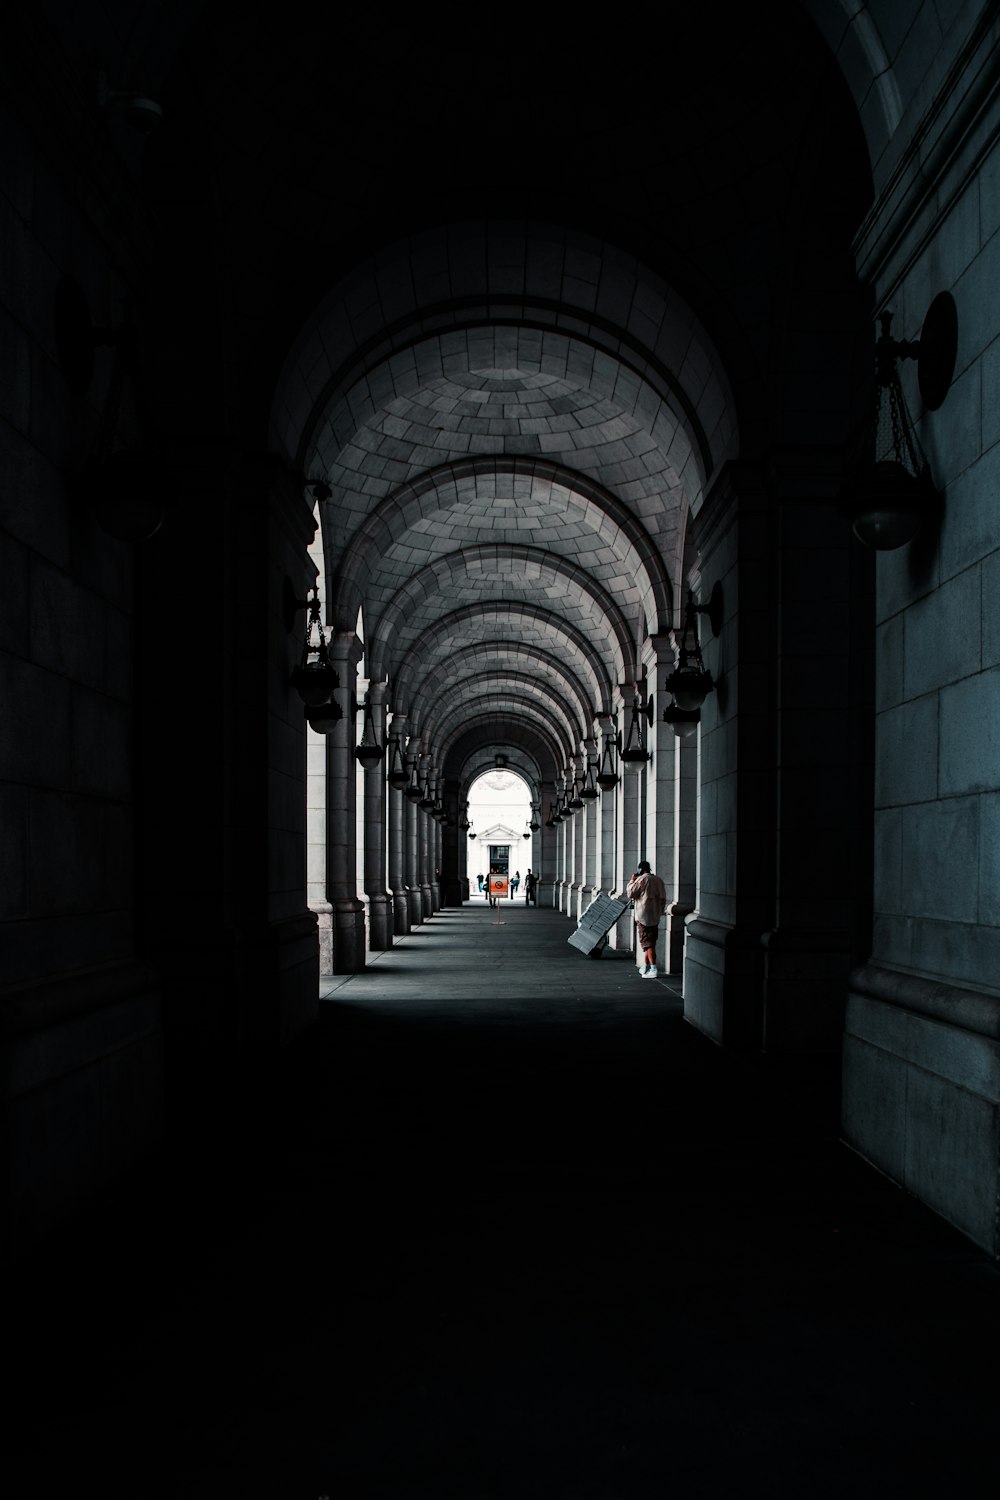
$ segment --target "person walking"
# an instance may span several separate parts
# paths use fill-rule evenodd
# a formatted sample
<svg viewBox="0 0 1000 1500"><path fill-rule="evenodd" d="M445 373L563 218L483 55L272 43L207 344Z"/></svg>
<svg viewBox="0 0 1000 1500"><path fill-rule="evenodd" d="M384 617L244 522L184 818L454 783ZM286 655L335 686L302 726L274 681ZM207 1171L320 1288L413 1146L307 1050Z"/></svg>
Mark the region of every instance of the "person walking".
<svg viewBox="0 0 1000 1500"><path fill-rule="evenodd" d="M482 873L477 874L477 878L479 893L483 894L484 877Z"/></svg>
<svg viewBox="0 0 1000 1500"><path fill-rule="evenodd" d="M626 896L633 901L638 940L644 956L644 968L640 977L657 977L656 950L659 922L666 909L667 901L666 890L662 879L652 871L649 861L643 859L629 881L626 890Z"/></svg>
<svg viewBox="0 0 1000 1500"><path fill-rule="evenodd" d="M513 899L520 885L520 872L516 870L510 884L510 899Z"/></svg>
<svg viewBox="0 0 1000 1500"><path fill-rule="evenodd" d="M537 878L530 868L526 872L524 883L526 906L537 906L536 892Z"/></svg>

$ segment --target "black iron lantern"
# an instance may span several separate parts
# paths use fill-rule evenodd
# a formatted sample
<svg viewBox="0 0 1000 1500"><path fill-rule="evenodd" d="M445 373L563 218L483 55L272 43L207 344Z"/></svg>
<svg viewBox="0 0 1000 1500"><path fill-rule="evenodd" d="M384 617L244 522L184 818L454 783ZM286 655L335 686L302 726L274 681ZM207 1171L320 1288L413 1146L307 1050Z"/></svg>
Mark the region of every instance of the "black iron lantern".
<svg viewBox="0 0 1000 1500"><path fill-rule="evenodd" d="M401 741L399 735L393 735L391 741L391 745L387 773L387 780L394 789L401 791L405 790L408 782L408 776Z"/></svg>
<svg viewBox="0 0 1000 1500"><path fill-rule="evenodd" d="M675 703L668 706L664 711L663 717L664 721L670 724L677 738L685 738L694 733L700 721L700 709L686 709L679 707Z"/></svg>
<svg viewBox="0 0 1000 1500"><path fill-rule="evenodd" d="M384 751L384 746L379 744L373 722L370 695L366 695L364 710L362 738L355 750L356 757L366 770L372 769L381 761Z"/></svg>
<svg viewBox="0 0 1000 1500"><path fill-rule="evenodd" d="M581 797L578 787L578 779L574 776L572 787L572 794L567 803L567 807L574 813L582 810L584 806L584 802Z"/></svg>
<svg viewBox="0 0 1000 1500"><path fill-rule="evenodd" d="M615 765L615 736L612 730L605 731L603 752L599 769L596 778L598 788L602 791L610 791L618 784L618 777Z"/></svg>
<svg viewBox="0 0 1000 1500"><path fill-rule="evenodd" d="M415 755L410 759L410 768L409 781L404 791L404 796L412 803L419 804L423 794L419 782L417 770L417 759Z"/></svg>
<svg viewBox="0 0 1000 1500"><path fill-rule="evenodd" d="M340 706L333 700L319 705L307 706L304 710L304 716L312 729L318 733L327 734L332 732L336 724L343 720L344 714Z"/></svg>
<svg viewBox="0 0 1000 1500"><path fill-rule="evenodd" d="M649 760L649 753L645 746L640 718L645 717L648 724L652 716L652 699L644 708L636 690L633 700L628 734L625 745L619 757L624 765L635 768Z"/></svg>
<svg viewBox="0 0 1000 1500"><path fill-rule="evenodd" d="M579 796L585 802L592 802L598 799L599 791L595 781L595 772L596 758L589 758L583 784L580 789Z"/></svg>
<svg viewBox="0 0 1000 1500"><path fill-rule="evenodd" d="M318 594L318 587L314 586L312 593L307 603L308 616L301 660L292 672L290 680L307 706L320 705L328 701L333 691L340 685L339 676L330 662L325 632L321 620L321 607ZM337 718L342 718L342 713L338 711ZM315 642L313 636L314 630L316 634Z"/></svg>
<svg viewBox="0 0 1000 1500"><path fill-rule="evenodd" d="M921 396L928 411L941 406L951 383L957 351L957 315L951 294L943 293L934 299L927 313L919 341L896 341L890 336L891 313L880 314L881 333L876 343L876 382L874 411L862 435L859 453L842 488L841 498L858 539L877 550L893 550L910 542L925 521L940 507L940 498L904 398L898 367L899 359L916 359Z"/></svg>
<svg viewBox="0 0 1000 1500"><path fill-rule="evenodd" d="M699 642L697 619L698 613L709 613L713 618L713 630L719 634L714 622L721 608L721 593L717 583L709 605L700 606L695 603L693 592L689 589L682 628L677 636L678 662L665 681L665 691L672 695L675 707L685 712L696 711L700 709L706 697L714 688L712 676L705 666Z"/></svg>

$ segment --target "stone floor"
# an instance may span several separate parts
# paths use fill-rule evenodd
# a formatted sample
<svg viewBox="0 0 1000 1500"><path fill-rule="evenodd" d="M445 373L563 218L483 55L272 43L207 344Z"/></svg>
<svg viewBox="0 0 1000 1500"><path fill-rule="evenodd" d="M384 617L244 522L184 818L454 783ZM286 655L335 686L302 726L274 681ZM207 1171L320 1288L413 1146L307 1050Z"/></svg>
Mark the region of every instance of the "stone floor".
<svg viewBox="0 0 1000 1500"><path fill-rule="evenodd" d="M8 1302L6 1365L19 1373L0 1488L6 1497L84 1493L194 1500L262 1495L286 1500L686 1500L737 1495L765 1500L865 1500L897 1495L995 1500L1000 1491L1000 1274L993 1262L837 1142L835 1075L819 1066L787 1074L772 1064L726 1055L684 1023L676 980L642 981L628 956L589 961L567 945L568 919L513 903L497 915L479 902L439 914L360 974L324 982L321 1024L287 1055L280 1087L197 1152L174 1148L23 1267Z"/></svg>

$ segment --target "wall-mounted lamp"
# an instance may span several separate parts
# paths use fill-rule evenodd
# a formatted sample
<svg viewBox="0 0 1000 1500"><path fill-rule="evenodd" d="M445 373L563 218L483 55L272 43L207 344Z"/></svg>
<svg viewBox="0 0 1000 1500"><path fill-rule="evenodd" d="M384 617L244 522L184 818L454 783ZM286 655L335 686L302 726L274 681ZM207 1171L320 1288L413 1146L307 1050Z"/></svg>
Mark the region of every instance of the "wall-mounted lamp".
<svg viewBox="0 0 1000 1500"><path fill-rule="evenodd" d="M707 605L696 604L692 590L688 591L683 624L675 636L678 658L676 666L666 679L664 687L674 700L664 711L663 720L670 724L678 738L692 734L700 718L700 709L707 695L714 690L714 683L702 657L698 631L698 614L708 615L714 637L720 634L722 619L722 600L721 585L716 581Z"/></svg>
<svg viewBox="0 0 1000 1500"><path fill-rule="evenodd" d="M615 765L616 735L613 727L606 730L604 734L604 746L600 765L596 778L597 785L601 791L610 791L618 784L618 775Z"/></svg>
<svg viewBox="0 0 1000 1500"><path fill-rule="evenodd" d="M467 800L463 805L463 814L458 826L464 831L470 829L470 823L468 817L468 808L469 804Z"/></svg>
<svg viewBox="0 0 1000 1500"><path fill-rule="evenodd" d="M477 835L472 827L470 826L468 834L468 839L471 841L476 841Z"/></svg>
<svg viewBox="0 0 1000 1500"><path fill-rule="evenodd" d="M405 790L409 779L400 737L397 733L391 737L391 747L387 767L387 781L395 789L401 791Z"/></svg>
<svg viewBox="0 0 1000 1500"><path fill-rule="evenodd" d="M880 314L881 334L876 343L876 382L874 411L863 432L859 453L842 488L842 503L850 517L855 536L877 550L893 550L909 542L941 501L904 398L898 368L899 359L917 360L919 388L926 410L936 410L943 403L951 384L957 352L957 312L953 297L943 292L932 301L925 318L919 341L899 341L890 337L891 312Z"/></svg>
<svg viewBox="0 0 1000 1500"><path fill-rule="evenodd" d="M588 757L587 767L579 795L583 802L592 802L598 799L600 794L595 780L596 768L596 757Z"/></svg>
<svg viewBox="0 0 1000 1500"><path fill-rule="evenodd" d="M528 840L532 837L532 833L530 823L526 821L525 829L522 835L522 839Z"/></svg>
<svg viewBox="0 0 1000 1500"><path fill-rule="evenodd" d="M409 781L404 791L404 796L412 803L419 804L423 794L418 778L417 759L415 754L410 758L409 775Z"/></svg>
<svg viewBox="0 0 1000 1500"><path fill-rule="evenodd" d="M528 824L529 829L533 833L538 831L541 825L538 817L539 807L537 804L531 803L531 815Z"/></svg>
<svg viewBox="0 0 1000 1500"><path fill-rule="evenodd" d="M378 740L373 721L370 694L366 694L363 722L362 737L355 749L355 755L365 770L372 769L381 762L385 748Z"/></svg>
<svg viewBox="0 0 1000 1500"><path fill-rule="evenodd" d="M308 614L301 659L292 672L290 680L308 708L328 703L332 693L340 684L339 676L329 660L327 641L321 618L321 606L318 593L318 586L314 586L310 599L296 602L297 607L307 607ZM289 599L286 580L286 619ZM336 718L343 718L343 712L338 707Z"/></svg>
<svg viewBox="0 0 1000 1500"><path fill-rule="evenodd" d="M619 754L623 764L634 769L648 761L650 756L645 746L644 734L640 721L643 717L647 723L652 723L653 711L653 701L651 696L646 705L642 704L637 689L633 699L628 735L624 747Z"/></svg>

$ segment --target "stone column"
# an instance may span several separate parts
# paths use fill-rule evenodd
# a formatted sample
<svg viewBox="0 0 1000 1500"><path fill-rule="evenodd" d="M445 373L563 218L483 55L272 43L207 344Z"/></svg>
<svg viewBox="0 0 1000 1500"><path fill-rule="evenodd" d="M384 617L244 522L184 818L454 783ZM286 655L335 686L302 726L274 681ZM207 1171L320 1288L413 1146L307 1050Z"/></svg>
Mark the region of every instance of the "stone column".
<svg viewBox="0 0 1000 1500"><path fill-rule="evenodd" d="M388 836L388 883L392 897L393 934L400 937L410 932L410 916L407 887L405 880L405 812L408 805L402 791L387 785L385 795L387 806ZM405 735L406 715L393 713L389 739L399 741L405 765ZM387 762L391 764L391 744L387 748Z"/></svg>
<svg viewBox="0 0 1000 1500"><path fill-rule="evenodd" d="M696 729L692 734L678 738L674 758L674 823L673 899L668 906L664 955L669 957L669 973L682 973L683 964L686 918L694 911L696 894L697 859L698 781L697 772L698 734Z"/></svg>
<svg viewBox="0 0 1000 1500"><path fill-rule="evenodd" d="M569 888L569 914L578 921L584 904L583 899L585 851L586 806L573 812L570 851ZM569 795L578 794L585 770L585 762L583 756L575 756L571 762L569 772Z"/></svg>
<svg viewBox="0 0 1000 1500"><path fill-rule="evenodd" d="M597 894L598 884L597 865L600 819L600 797L584 801L584 811L580 814L582 859L581 878L581 911L585 910ZM595 743L592 739L584 742L583 759L583 776L585 781L588 769L596 753ZM594 764L593 771L595 778L597 769Z"/></svg>
<svg viewBox="0 0 1000 1500"><path fill-rule="evenodd" d="M557 854L555 904L558 909L566 915L569 911L568 892L572 837L572 814L564 810L561 821L556 829ZM558 792L565 806L566 799L565 776L557 782Z"/></svg>
<svg viewBox="0 0 1000 1500"><path fill-rule="evenodd" d="M721 637L702 633L702 653L716 686L702 705L698 737L699 807L696 910L685 920L684 1018L720 1044L740 1048L760 1047L763 1035L763 934L774 926L775 728L774 724L775 506L755 468L730 463L719 472L691 529L691 544L701 561L689 578L698 601L705 602L718 582L724 603Z"/></svg>
<svg viewBox="0 0 1000 1500"><path fill-rule="evenodd" d="M429 874L431 893L432 912L440 911L441 904L441 826L437 819L428 814L429 840ZM436 803L440 795L440 775L439 768L435 763L431 768L431 787Z"/></svg>
<svg viewBox="0 0 1000 1500"><path fill-rule="evenodd" d="M333 930L333 971L337 974L360 972L365 966L365 930L364 903L357 897L356 810L357 763L355 756L356 728L353 716L348 712L333 727L327 737L327 894L332 908ZM330 642L330 658L343 684L352 689L356 679L356 668L364 647L354 632L335 632Z"/></svg>
<svg viewBox="0 0 1000 1500"><path fill-rule="evenodd" d="M404 795L405 843L405 875L411 927L423 922L423 906L419 883L419 844L418 823L419 811L416 804ZM407 769L419 755L419 739L412 738L408 746Z"/></svg>
<svg viewBox="0 0 1000 1500"><path fill-rule="evenodd" d="M619 788L616 863L620 892L623 896L628 882L643 855L641 851L644 832L643 823L646 764L630 764L619 760ZM627 742L634 693L630 684L615 694L619 721L623 726L623 746ZM616 925L617 936L616 945L619 949L631 949L633 945L633 920L631 912L626 912Z"/></svg>
<svg viewBox="0 0 1000 1500"><path fill-rule="evenodd" d="M554 805L557 793L554 784L547 793L543 791L540 814L541 822L538 851L539 865L536 871L538 876L537 901L539 908L556 906L556 883L558 875L559 826L547 827L547 819Z"/></svg>
<svg viewBox="0 0 1000 1500"><path fill-rule="evenodd" d="M313 730L306 724L307 758L307 816L308 838L307 854L308 900L309 908L317 914L321 976L333 974L333 936L332 909L327 898L326 807L327 737Z"/></svg>
<svg viewBox="0 0 1000 1500"><path fill-rule="evenodd" d="M852 536L835 507L836 476L825 475L815 458L803 474L799 455L775 455L770 480L778 500L778 527L775 654L778 718L776 768L775 926L764 935L763 1046L768 1053L839 1053L842 1045L846 988L851 966L854 831L851 818L853 701L850 621Z"/></svg>
<svg viewBox="0 0 1000 1500"><path fill-rule="evenodd" d="M468 831L458 827L463 814L463 804L459 799L460 783L456 780L450 780L445 783L443 791L443 801L449 820L441 831L442 902L448 906L460 906L469 894L468 873Z"/></svg>
<svg viewBox="0 0 1000 1500"><path fill-rule="evenodd" d="M661 923L657 957L659 965L664 972L680 973L683 950L683 920L673 922L674 930L680 937L680 946L672 953L670 945L670 911L676 897L674 881L676 827L675 822L675 783L678 765L678 742L671 725L663 720L663 711L673 696L663 688L665 681L675 664L675 652L671 633L661 633L648 638L644 648L644 662L647 672L647 682L652 690L654 709L647 740L651 755L646 775L645 856L662 879L667 892L668 911Z"/></svg>
<svg viewBox="0 0 1000 1500"><path fill-rule="evenodd" d="M619 773L619 783L613 788L602 790L600 796L597 835L597 881L601 892L614 895L620 888L615 864L618 796L621 783ZM594 722L602 760L606 735L614 733L614 722L609 716L600 718Z"/></svg>
<svg viewBox="0 0 1000 1500"><path fill-rule="evenodd" d="M427 809L418 806L417 828L418 832L418 879L421 895L423 920L428 920L434 911L432 888L433 871L431 867L431 830L434 825ZM419 769L420 784L431 789L433 769L429 756L425 755L421 757Z"/></svg>
<svg viewBox="0 0 1000 1500"><path fill-rule="evenodd" d="M364 890L368 902L369 944L374 952L392 947L393 925L393 898L386 888L386 802L385 755L372 767L364 769ZM388 684L384 681L368 684L367 701L371 708L373 728L378 742L384 746L386 742L386 710L385 697Z"/></svg>

